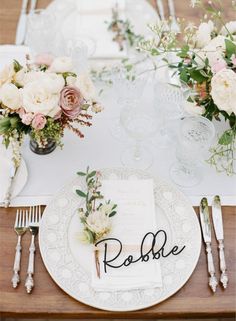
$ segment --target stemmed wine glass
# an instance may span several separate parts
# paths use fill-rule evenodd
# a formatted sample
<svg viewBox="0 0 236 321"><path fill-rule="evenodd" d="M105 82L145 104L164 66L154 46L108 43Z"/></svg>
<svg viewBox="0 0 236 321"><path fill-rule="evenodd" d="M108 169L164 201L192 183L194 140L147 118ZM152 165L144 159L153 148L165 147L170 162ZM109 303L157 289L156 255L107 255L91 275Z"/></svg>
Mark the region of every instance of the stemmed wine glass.
<svg viewBox="0 0 236 321"><path fill-rule="evenodd" d="M113 117L112 122L112 126L110 130L112 136L117 139L127 141L127 135L121 123L121 111L126 107L132 105L137 105L141 99L144 91L145 90L146 80L144 76L136 77L131 75L130 73L128 78L126 71L121 68L120 70L113 74L111 78L112 86L112 94L115 99L116 109L117 112L115 117Z"/></svg>
<svg viewBox="0 0 236 321"><path fill-rule="evenodd" d="M120 119L121 124L125 130L129 137L131 137L135 142L134 146L128 147L124 151L121 156L121 161L124 166L136 168L141 169L147 169L151 166L153 161L153 157L149 149L141 145L143 142L147 141L150 137L154 135L157 129L157 114L155 109L152 104L148 103L142 103L137 101L131 105L127 105L122 109Z"/></svg>
<svg viewBox="0 0 236 321"><path fill-rule="evenodd" d="M27 26L26 43L30 48L34 54L49 53L53 53L55 41L54 41L56 33L56 18L52 13L48 13L43 9L37 9L31 11L28 16L27 22Z"/></svg>
<svg viewBox="0 0 236 321"><path fill-rule="evenodd" d="M168 83L157 81L154 87L155 92L154 94L156 107L157 111L160 116L161 120L161 124L156 135L154 143L159 148L168 148L172 143L176 125L178 119L180 119L183 115L183 105L185 98L182 90L179 86Z"/></svg>
<svg viewBox="0 0 236 321"><path fill-rule="evenodd" d="M215 129L213 123L207 119L201 116L191 116L183 119L180 123L178 134L178 141L176 149L176 154L177 162L172 165L170 169L170 176L173 181L178 185L184 187L191 187L199 183L202 177L201 172L201 166L215 135Z"/></svg>

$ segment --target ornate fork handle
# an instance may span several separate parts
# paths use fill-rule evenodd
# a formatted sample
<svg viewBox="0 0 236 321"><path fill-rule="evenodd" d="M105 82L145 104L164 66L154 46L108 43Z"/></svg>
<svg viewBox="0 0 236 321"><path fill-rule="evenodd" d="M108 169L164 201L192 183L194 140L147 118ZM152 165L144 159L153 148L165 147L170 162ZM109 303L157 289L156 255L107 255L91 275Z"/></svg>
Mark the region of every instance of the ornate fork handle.
<svg viewBox="0 0 236 321"><path fill-rule="evenodd" d="M15 249L16 249L14 262L14 266L13 269L14 273L11 281L12 281L13 288L16 288L18 285L20 281L19 273L20 269L21 253L21 237L19 234L17 244Z"/></svg>
<svg viewBox="0 0 236 321"><path fill-rule="evenodd" d="M207 258L208 266L208 271L210 276L209 279L209 285L213 292L215 292L218 284L215 274L215 271L213 259L211 247L211 243L209 242L207 242L206 245Z"/></svg>
<svg viewBox="0 0 236 321"><path fill-rule="evenodd" d="M219 244L218 249L219 247L220 266L220 269L222 273L221 274L220 280L224 288L226 288L228 283L228 277L226 271L226 264L224 252L224 244L223 240L219 240Z"/></svg>
<svg viewBox="0 0 236 321"><path fill-rule="evenodd" d="M35 246L35 235L32 235L31 243L29 249L29 259L27 272L27 276L26 280L25 285L27 292L27 293L31 293L32 290L34 286L34 281L33 277L34 271L34 260Z"/></svg>

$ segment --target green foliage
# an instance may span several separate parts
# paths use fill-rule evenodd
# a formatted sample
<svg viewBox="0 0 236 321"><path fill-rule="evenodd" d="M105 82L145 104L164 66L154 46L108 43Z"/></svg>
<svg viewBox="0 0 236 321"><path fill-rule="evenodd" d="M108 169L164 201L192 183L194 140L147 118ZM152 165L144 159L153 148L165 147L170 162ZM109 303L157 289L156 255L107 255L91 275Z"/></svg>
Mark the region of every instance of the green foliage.
<svg viewBox="0 0 236 321"><path fill-rule="evenodd" d="M23 68L17 60L13 60L13 63L14 71L17 72L21 70Z"/></svg>
<svg viewBox="0 0 236 321"><path fill-rule="evenodd" d="M226 39L225 38L226 52L226 56L227 58L231 58L233 56L231 55L236 55L236 44L231 41L232 40Z"/></svg>

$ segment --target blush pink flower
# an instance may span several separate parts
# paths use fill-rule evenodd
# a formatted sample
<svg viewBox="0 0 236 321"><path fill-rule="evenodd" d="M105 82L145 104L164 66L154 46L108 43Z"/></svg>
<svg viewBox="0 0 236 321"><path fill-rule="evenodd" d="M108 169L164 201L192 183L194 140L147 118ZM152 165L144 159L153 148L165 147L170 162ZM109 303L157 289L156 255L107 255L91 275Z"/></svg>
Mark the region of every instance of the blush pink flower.
<svg viewBox="0 0 236 321"><path fill-rule="evenodd" d="M73 86L67 86L62 89L62 90L60 94L60 99L59 104L62 111L66 116L72 119L76 118L79 114L81 110L81 107L83 103L84 99L80 91L77 87Z"/></svg>
<svg viewBox="0 0 236 321"><path fill-rule="evenodd" d="M46 54L41 54L36 56L35 59L35 64L40 65L45 65L49 67L52 63L54 59L54 57L52 55L48 54L44 53Z"/></svg>
<svg viewBox="0 0 236 321"><path fill-rule="evenodd" d="M24 113L21 117L22 123L26 125L30 125L34 117L33 113Z"/></svg>
<svg viewBox="0 0 236 321"><path fill-rule="evenodd" d="M220 60L216 62L212 67L212 72L215 73L216 73L226 68L227 66L226 62L224 60Z"/></svg>
<svg viewBox="0 0 236 321"><path fill-rule="evenodd" d="M44 128L46 124L46 117L42 114L39 113L35 115L32 121L32 127L37 130L40 130Z"/></svg>

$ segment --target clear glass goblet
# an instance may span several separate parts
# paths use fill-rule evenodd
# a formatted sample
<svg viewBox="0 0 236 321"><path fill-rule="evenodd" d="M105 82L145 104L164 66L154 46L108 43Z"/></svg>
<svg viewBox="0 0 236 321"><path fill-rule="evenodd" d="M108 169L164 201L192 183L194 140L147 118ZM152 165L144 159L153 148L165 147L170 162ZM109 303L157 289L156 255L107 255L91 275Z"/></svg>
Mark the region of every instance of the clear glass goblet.
<svg viewBox="0 0 236 321"><path fill-rule="evenodd" d="M215 129L213 123L207 119L201 116L190 116L192 117L187 117L180 121L180 124L178 134L178 141L176 149L176 154L177 162L172 165L170 169L170 176L174 183L182 187L191 187L198 184L201 180L202 176L201 170L201 166L206 156L210 146L214 138L215 134Z"/></svg>
<svg viewBox="0 0 236 321"><path fill-rule="evenodd" d="M156 135L154 143L159 148L166 148L170 147L173 143L173 137L175 133L177 120L183 116L183 109L182 107L185 99L182 91L180 87L167 83L157 82L154 87L155 93L154 93L156 108L158 113L161 120L161 124Z"/></svg>
<svg viewBox="0 0 236 321"><path fill-rule="evenodd" d="M45 53L53 53L54 42L56 33L56 20L55 16L51 13L47 13L44 9L31 10L28 16L27 23L26 43L35 55Z"/></svg>
<svg viewBox="0 0 236 321"><path fill-rule="evenodd" d="M157 115L155 110L151 104L131 104L133 105L128 105L122 109L121 114L120 121L128 136L132 138L135 142L134 146L128 146L121 156L121 161L124 166L136 168L141 169L147 169L151 166L153 161L153 157L150 150L142 145L142 143L146 142L150 137L154 135L157 129Z"/></svg>
<svg viewBox="0 0 236 321"><path fill-rule="evenodd" d="M117 139L127 141L127 134L121 124L121 112L125 107L133 105L138 105L138 103L142 98L146 83L144 77L132 78L131 75L128 79L125 70L120 70L116 73L111 76L112 88L112 94L114 99L115 99L114 103L116 104L116 115L112 118L110 130L112 136Z"/></svg>

